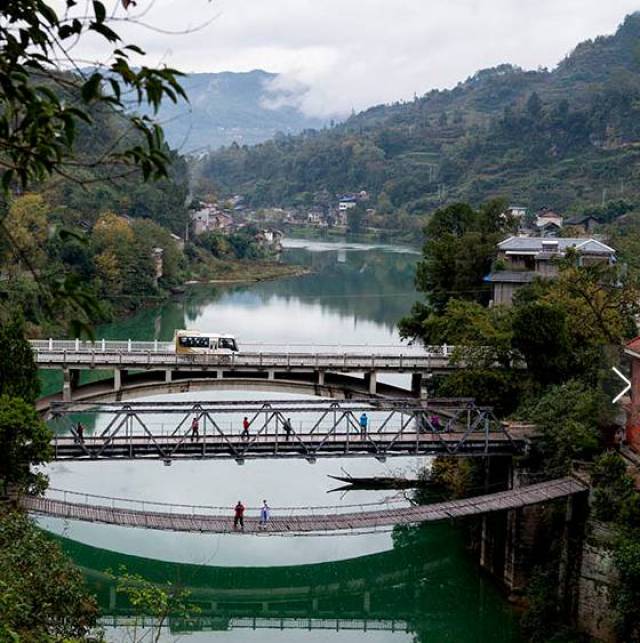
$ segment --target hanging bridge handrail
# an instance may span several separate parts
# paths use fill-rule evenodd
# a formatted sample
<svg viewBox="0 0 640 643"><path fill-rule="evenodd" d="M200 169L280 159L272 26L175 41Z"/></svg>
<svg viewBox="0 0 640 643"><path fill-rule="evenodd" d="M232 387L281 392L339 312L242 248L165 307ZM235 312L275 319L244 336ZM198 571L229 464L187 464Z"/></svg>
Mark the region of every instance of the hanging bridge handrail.
<svg viewBox="0 0 640 643"><path fill-rule="evenodd" d="M194 510L222 511L226 514L232 514L235 506L222 506L181 503L171 503L160 501L153 501L130 498L115 497L50 487L46 491L62 494L64 503L67 495L76 496L86 499L84 503L73 503L91 506L88 499L105 500L110 502L115 509L115 503L127 503L145 507L164 507ZM302 506L292 506L284 507L270 506L269 509L274 512L287 512L291 515L309 511L311 516L316 511L334 510L337 514L341 510L364 509L370 507L387 507L397 505L407 506L411 502L404 496L400 498L388 498L375 502L357 503L353 504ZM260 506L251 507L245 506L245 511L260 511ZM56 501L47 494L47 498Z"/></svg>

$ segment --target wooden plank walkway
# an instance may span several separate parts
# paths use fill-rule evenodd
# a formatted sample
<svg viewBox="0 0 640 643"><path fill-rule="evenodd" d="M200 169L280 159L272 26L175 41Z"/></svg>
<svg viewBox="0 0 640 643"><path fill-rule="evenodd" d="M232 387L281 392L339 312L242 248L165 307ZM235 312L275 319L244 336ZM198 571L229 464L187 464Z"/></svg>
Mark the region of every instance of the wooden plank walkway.
<svg viewBox="0 0 640 643"><path fill-rule="evenodd" d="M503 492L421 506L329 514L295 513L294 509L287 515L273 515L265 529L260 529L257 517L245 517L244 534L304 534L328 532L373 530L397 525L436 521L523 507L577 494L588 490L586 485L570 476ZM227 515L198 513L184 513L185 507L180 507L181 513L169 511L147 511L100 505L76 503L44 497L23 497L20 501L21 506L30 513L65 519L167 531L210 533L234 533L232 522L233 508Z"/></svg>

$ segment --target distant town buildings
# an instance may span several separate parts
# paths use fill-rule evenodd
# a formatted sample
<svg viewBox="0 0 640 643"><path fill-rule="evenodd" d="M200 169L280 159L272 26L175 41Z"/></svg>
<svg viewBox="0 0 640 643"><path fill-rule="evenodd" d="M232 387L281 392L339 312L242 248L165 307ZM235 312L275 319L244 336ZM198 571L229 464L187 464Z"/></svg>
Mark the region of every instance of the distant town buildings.
<svg viewBox="0 0 640 643"><path fill-rule="evenodd" d="M579 265L598 263L614 264L616 260L616 251L602 242L592 238L559 238L553 239L541 237L521 236L512 236L498 244L496 267L484 280L493 285L493 305L511 305L515 294L519 288L530 283L536 278L555 278L559 271L557 260L566 256L570 248L574 251Z"/></svg>

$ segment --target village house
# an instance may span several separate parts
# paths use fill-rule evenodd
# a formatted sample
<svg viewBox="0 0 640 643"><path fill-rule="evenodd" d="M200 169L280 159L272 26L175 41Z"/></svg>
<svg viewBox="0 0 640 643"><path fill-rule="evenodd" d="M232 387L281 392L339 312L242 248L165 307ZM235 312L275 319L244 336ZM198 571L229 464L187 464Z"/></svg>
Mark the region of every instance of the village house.
<svg viewBox="0 0 640 643"><path fill-rule="evenodd" d="M527 208L522 206L512 205L507 208L503 214L504 218L510 218L518 222L523 222L526 217L527 213Z"/></svg>
<svg viewBox="0 0 640 643"><path fill-rule="evenodd" d="M228 214L219 209L216 204L211 203L207 203L200 209L192 214L192 222L194 234L199 235L211 231L228 231L233 225L233 218Z"/></svg>
<svg viewBox="0 0 640 643"><path fill-rule="evenodd" d="M535 225L540 232L541 233L545 231L559 231L563 226L563 217L559 214L547 208L542 208L536 215Z"/></svg>
<svg viewBox="0 0 640 643"><path fill-rule="evenodd" d="M616 253L614 249L593 238L561 238L553 239L526 236L522 237L510 237L498 244L498 252L495 270L485 277L485 281L493 285L492 305L511 305L516 291L537 278L553 278L558 275L559 269L557 264L558 260L566 256L568 249L575 251L579 266L600 262L612 265L616 260Z"/></svg>
<svg viewBox="0 0 640 643"><path fill-rule="evenodd" d="M346 213L350 209L356 207L358 202L356 197L351 196L345 197L347 196L341 198L338 204L338 212Z"/></svg>

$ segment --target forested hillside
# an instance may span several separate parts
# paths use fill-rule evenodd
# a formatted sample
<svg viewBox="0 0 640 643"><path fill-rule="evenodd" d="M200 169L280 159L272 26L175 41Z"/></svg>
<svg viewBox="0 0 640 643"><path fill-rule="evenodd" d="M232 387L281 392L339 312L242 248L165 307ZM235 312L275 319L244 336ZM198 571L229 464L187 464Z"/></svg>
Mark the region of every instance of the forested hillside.
<svg viewBox="0 0 640 643"><path fill-rule="evenodd" d="M93 108L93 124L80 124L76 136L74 161L48 180L34 184L28 193L16 188L2 206L2 223L10 233L12 243L0 243L0 262L3 267L0 282L0 299L6 307L21 310L31 333L67 331L70 319L87 323L106 319L114 312L134 309L142 304L145 297L159 295L163 290L181 283L185 264L182 252L171 232L184 236L187 213L188 176L185 159L166 149L171 161L168 167L168 177L145 183L141 171L117 162L101 162L108 154L140 143L140 135L121 114L102 106ZM163 275L158 283L153 248L161 248Z"/></svg>
<svg viewBox="0 0 640 643"><path fill-rule="evenodd" d="M379 213L423 215L448 202L463 200L475 203L500 196L531 208L547 206L571 212L622 197L632 202L640 201L640 188L636 181L640 156L640 13L629 16L614 35L582 43L553 70L527 71L508 65L481 71L451 90L431 92L411 102L374 107L333 128L284 137L251 148L233 145L210 155L203 164L203 174L227 191L244 194L253 206L311 204L315 193L325 189L332 193L368 190Z"/></svg>

